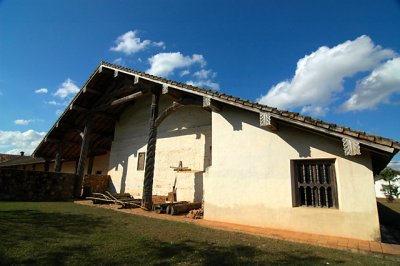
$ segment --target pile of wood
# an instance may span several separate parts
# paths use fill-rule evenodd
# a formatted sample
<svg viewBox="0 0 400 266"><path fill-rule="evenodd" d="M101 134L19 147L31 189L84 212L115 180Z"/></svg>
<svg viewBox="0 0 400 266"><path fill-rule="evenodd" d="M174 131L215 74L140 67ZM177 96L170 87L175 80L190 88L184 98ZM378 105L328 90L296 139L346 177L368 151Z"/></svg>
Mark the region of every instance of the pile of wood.
<svg viewBox="0 0 400 266"><path fill-rule="evenodd" d="M202 219L204 214L204 213L203 209L196 209L189 211L189 213L185 215L186 218L197 219Z"/></svg>
<svg viewBox="0 0 400 266"><path fill-rule="evenodd" d="M153 205L153 209L155 212L160 214L163 213L172 215L176 215L188 213L189 211L201 208L202 203L190 203L185 201L181 201L179 202L169 203L157 204Z"/></svg>
<svg viewBox="0 0 400 266"><path fill-rule="evenodd" d="M137 208L141 207L141 200L139 199L134 199L129 193L113 194L107 191L103 194L104 193L92 193L91 197L86 197L86 199L92 200L94 205L95 204L114 204L121 205L121 208Z"/></svg>

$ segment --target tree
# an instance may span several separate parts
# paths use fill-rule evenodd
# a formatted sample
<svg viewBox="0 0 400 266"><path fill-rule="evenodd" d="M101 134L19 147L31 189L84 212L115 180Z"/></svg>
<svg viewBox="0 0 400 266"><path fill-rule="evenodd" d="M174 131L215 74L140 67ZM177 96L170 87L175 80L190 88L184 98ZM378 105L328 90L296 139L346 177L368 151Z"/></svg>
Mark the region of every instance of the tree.
<svg viewBox="0 0 400 266"><path fill-rule="evenodd" d="M396 173L392 170L394 169L386 168L380 172L380 179L381 179L387 182L389 184L382 184L382 188L381 190L385 195L388 201L388 202L392 202L396 196L397 199L400 195L400 187L394 183L399 180L400 180L400 178L396 178Z"/></svg>

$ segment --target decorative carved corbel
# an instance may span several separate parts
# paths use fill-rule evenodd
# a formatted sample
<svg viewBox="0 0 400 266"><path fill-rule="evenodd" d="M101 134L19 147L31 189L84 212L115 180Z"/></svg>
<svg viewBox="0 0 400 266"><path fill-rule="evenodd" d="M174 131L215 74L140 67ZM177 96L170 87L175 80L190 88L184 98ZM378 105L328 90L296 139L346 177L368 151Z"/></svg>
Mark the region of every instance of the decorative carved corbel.
<svg viewBox="0 0 400 266"><path fill-rule="evenodd" d="M278 130L278 126L275 119L273 118L269 112L260 112L260 127L266 128L272 131L276 131Z"/></svg>
<svg viewBox="0 0 400 266"><path fill-rule="evenodd" d="M217 103L211 99L211 97L204 96L203 99L203 108L209 110L211 110L215 112L219 112L221 110L221 106Z"/></svg>
<svg viewBox="0 0 400 266"><path fill-rule="evenodd" d="M361 154L360 147L360 143L357 141L353 139L349 138L342 138L343 146L345 155L348 156L362 155Z"/></svg>

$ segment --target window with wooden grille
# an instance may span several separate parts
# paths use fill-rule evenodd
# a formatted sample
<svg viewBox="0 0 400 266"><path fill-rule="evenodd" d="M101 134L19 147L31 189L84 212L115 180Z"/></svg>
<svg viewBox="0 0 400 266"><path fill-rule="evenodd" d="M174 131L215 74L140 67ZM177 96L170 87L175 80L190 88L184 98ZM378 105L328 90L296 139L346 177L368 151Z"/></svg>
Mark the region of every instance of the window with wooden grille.
<svg viewBox="0 0 400 266"><path fill-rule="evenodd" d="M337 192L336 185L335 167L334 160L292 160L292 166L294 178L294 206L318 207L325 208L338 208Z"/></svg>
<svg viewBox="0 0 400 266"><path fill-rule="evenodd" d="M144 170L145 166L145 152L140 152L139 154L138 152L137 168L137 170Z"/></svg>

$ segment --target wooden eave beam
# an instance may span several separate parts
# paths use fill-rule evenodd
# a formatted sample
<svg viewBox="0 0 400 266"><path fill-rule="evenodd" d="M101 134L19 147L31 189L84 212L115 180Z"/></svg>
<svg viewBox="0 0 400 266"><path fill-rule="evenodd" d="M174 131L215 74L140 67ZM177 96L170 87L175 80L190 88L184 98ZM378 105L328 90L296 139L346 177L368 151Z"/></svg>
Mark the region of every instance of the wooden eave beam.
<svg viewBox="0 0 400 266"><path fill-rule="evenodd" d="M59 139L51 138L47 138L43 141L50 143L58 143L62 142L63 144L70 145L81 145L81 143L80 142L68 141Z"/></svg>
<svg viewBox="0 0 400 266"><path fill-rule="evenodd" d="M82 132L82 127L79 127L79 126L64 122L58 121L56 124L56 128L65 128L79 132Z"/></svg>
<svg viewBox="0 0 400 266"><path fill-rule="evenodd" d="M75 110L81 112L87 112L90 110L84 107L79 106L75 104L71 104L69 107L70 110Z"/></svg>
<svg viewBox="0 0 400 266"><path fill-rule="evenodd" d="M97 95L104 95L104 93L102 92L89 87L84 87L83 89L83 93L89 93Z"/></svg>
<svg viewBox="0 0 400 266"><path fill-rule="evenodd" d="M134 93L129 95L116 100L114 100L111 102L111 106L113 106L124 103L135 100L136 99L144 95L145 93L141 91Z"/></svg>

